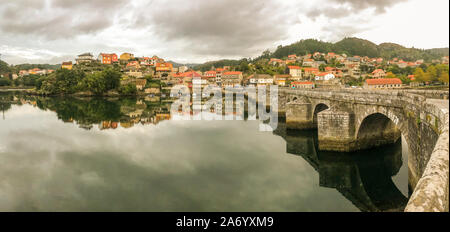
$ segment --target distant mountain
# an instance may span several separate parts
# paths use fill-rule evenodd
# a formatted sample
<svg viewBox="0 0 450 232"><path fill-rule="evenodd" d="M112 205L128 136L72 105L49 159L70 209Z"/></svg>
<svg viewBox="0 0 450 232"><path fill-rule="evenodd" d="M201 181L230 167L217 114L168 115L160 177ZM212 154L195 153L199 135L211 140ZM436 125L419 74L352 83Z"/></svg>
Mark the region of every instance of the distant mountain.
<svg viewBox="0 0 450 232"><path fill-rule="evenodd" d="M287 46L280 46L269 56L275 58L284 58L291 54L303 55L315 52L321 52L323 53L332 52L340 54L346 54L350 56L359 55L357 56L380 57L387 59L391 59L395 57L409 61L414 61L418 59L423 59L427 61L434 59L439 59L443 56L449 56L449 48L424 49L408 48L402 46L394 43L383 43L379 45L367 40L356 38L346 38L338 42L334 43L325 42L313 39L302 40Z"/></svg>
<svg viewBox="0 0 450 232"><path fill-rule="evenodd" d="M186 67L192 68L200 64L191 63L185 64L178 63L173 61L169 61L167 62L172 63L172 65L176 68L183 66L188 66Z"/></svg>
<svg viewBox="0 0 450 232"><path fill-rule="evenodd" d="M211 70L211 68L220 68L224 66L236 66L241 64L245 59L239 60L234 60L224 59L222 60L214 61L210 61L203 64L198 65L194 67L197 70L204 71Z"/></svg>
<svg viewBox="0 0 450 232"><path fill-rule="evenodd" d="M27 70L36 68L43 69L51 69L55 70L61 67L61 65L59 64L21 64L17 65L14 65L13 68L17 73L20 70Z"/></svg>

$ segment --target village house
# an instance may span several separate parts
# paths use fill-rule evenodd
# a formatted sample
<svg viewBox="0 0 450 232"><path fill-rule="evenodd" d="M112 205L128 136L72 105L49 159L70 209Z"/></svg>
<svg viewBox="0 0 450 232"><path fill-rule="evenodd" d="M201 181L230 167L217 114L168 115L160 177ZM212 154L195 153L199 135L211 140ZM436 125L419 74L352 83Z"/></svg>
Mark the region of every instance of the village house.
<svg viewBox="0 0 450 232"><path fill-rule="evenodd" d="M305 68L303 69L304 73L304 77L307 78L311 77L315 77L316 74L319 73L319 69L315 68Z"/></svg>
<svg viewBox="0 0 450 232"><path fill-rule="evenodd" d="M137 79L135 80L136 84L136 89L142 91L145 87L147 83L147 80L145 79Z"/></svg>
<svg viewBox="0 0 450 232"><path fill-rule="evenodd" d="M192 89L193 79L197 79L197 80L202 78L202 76L198 73L194 71L189 71L183 73L173 74L172 77L171 83L174 84L181 84L186 86ZM200 81L193 81L199 84L203 84L202 83L201 79ZM205 80L208 80L206 77Z"/></svg>
<svg viewBox="0 0 450 232"><path fill-rule="evenodd" d="M274 58L271 58L269 62L269 65L271 65L275 66L284 64L283 60Z"/></svg>
<svg viewBox="0 0 450 232"><path fill-rule="evenodd" d="M292 64L296 63L296 60L291 59L287 59L285 62L286 65Z"/></svg>
<svg viewBox="0 0 450 232"><path fill-rule="evenodd" d="M312 67L314 64L315 60L313 59L304 59L303 62L302 66L307 67Z"/></svg>
<svg viewBox="0 0 450 232"><path fill-rule="evenodd" d="M325 61L314 61L311 67L316 68L318 68L322 65L326 65Z"/></svg>
<svg viewBox="0 0 450 232"><path fill-rule="evenodd" d="M156 63L156 69L155 67L156 74L159 78L166 77L172 73L173 69L173 64L171 63L166 62L164 63Z"/></svg>
<svg viewBox="0 0 450 232"><path fill-rule="evenodd" d="M223 68L217 68L215 69L216 73L216 80L215 78L216 83L218 86L222 86L222 76L223 74L226 70Z"/></svg>
<svg viewBox="0 0 450 232"><path fill-rule="evenodd" d="M294 78L301 78L302 76L302 71L301 67L297 66L288 66L288 70L290 75Z"/></svg>
<svg viewBox="0 0 450 232"><path fill-rule="evenodd" d="M263 86L272 85L273 83L273 77L267 74L254 74L248 77L248 85L251 86Z"/></svg>
<svg viewBox="0 0 450 232"><path fill-rule="evenodd" d="M323 72L324 73L319 73L315 76L315 80L318 81L328 81L333 80L335 79L335 75L331 73Z"/></svg>
<svg viewBox="0 0 450 232"><path fill-rule="evenodd" d="M113 64L114 62L118 62L118 57L117 55L113 53L113 54L100 53L98 57L98 59L101 63L102 64Z"/></svg>
<svg viewBox="0 0 450 232"><path fill-rule="evenodd" d="M124 53L120 55L120 60L123 61L130 61L128 60L134 59L134 54L128 53Z"/></svg>
<svg viewBox="0 0 450 232"><path fill-rule="evenodd" d="M20 70L19 72L19 76L21 76L21 77L29 75L29 72L26 70Z"/></svg>
<svg viewBox="0 0 450 232"><path fill-rule="evenodd" d="M209 82L209 78L204 76L202 77L196 76L196 77L192 79L192 82L193 86L201 86L199 87L203 88L209 85L210 84Z"/></svg>
<svg viewBox="0 0 450 232"><path fill-rule="evenodd" d="M295 89L314 89L314 83L309 81L305 81L301 82L291 82L290 87L290 88Z"/></svg>
<svg viewBox="0 0 450 232"><path fill-rule="evenodd" d="M129 70L126 72L125 71L125 75L132 77L138 78L142 78L143 77L143 73L139 71L131 69Z"/></svg>
<svg viewBox="0 0 450 232"><path fill-rule="evenodd" d="M214 78L215 80L217 72L215 71L206 71L204 74L204 76L210 78Z"/></svg>
<svg viewBox="0 0 450 232"><path fill-rule="evenodd" d="M127 69L140 69L141 67L139 62L137 61L133 61L129 62L126 66Z"/></svg>
<svg viewBox="0 0 450 232"><path fill-rule="evenodd" d="M63 62L61 67L62 69L66 69L71 70L73 67L72 61L67 61L69 62ZM36 74L38 73L33 73Z"/></svg>
<svg viewBox="0 0 450 232"><path fill-rule="evenodd" d="M298 58L297 55L293 54L289 55L288 54L288 59L295 60Z"/></svg>
<svg viewBox="0 0 450 232"><path fill-rule="evenodd" d="M88 64L93 62L94 60L94 58L92 54L90 53L85 53L78 55L78 57L76 59L76 63L77 65L84 64Z"/></svg>
<svg viewBox="0 0 450 232"><path fill-rule="evenodd" d="M373 78L382 78L386 77L386 74L384 70L380 69L376 69L371 73Z"/></svg>
<svg viewBox="0 0 450 232"><path fill-rule="evenodd" d="M366 79L366 81L364 85L364 88L369 89L377 89L396 88L400 88L402 85L402 81L398 78L381 78L377 79Z"/></svg>
<svg viewBox="0 0 450 232"><path fill-rule="evenodd" d="M242 72L238 71L228 71L223 73L221 78L222 80L222 86L225 87L231 87L240 86L243 78L243 76Z"/></svg>
<svg viewBox="0 0 450 232"><path fill-rule="evenodd" d="M189 70L189 67L185 66L181 66L178 68L178 72L182 73L185 72Z"/></svg>
<svg viewBox="0 0 450 232"><path fill-rule="evenodd" d="M287 81L291 78L291 75L287 74L283 74L279 75L274 75L273 81L274 79L274 84L275 84L279 86L286 86Z"/></svg>

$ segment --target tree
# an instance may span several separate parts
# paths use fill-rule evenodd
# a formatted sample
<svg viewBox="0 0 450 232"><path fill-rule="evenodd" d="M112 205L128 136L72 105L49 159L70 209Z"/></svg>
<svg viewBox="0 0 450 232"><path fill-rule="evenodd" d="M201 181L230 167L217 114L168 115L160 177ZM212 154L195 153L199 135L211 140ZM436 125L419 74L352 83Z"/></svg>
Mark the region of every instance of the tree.
<svg viewBox="0 0 450 232"><path fill-rule="evenodd" d="M122 76L120 72L112 69L107 69L103 71L102 70L102 75L105 82L106 90L110 90L118 88L120 86L120 82L121 76Z"/></svg>
<svg viewBox="0 0 450 232"><path fill-rule="evenodd" d="M104 77L101 72L97 72L92 74L87 75L83 82L83 85L84 89L88 90L96 94L100 94L105 92L107 89L106 82L104 79Z"/></svg>
<svg viewBox="0 0 450 232"><path fill-rule="evenodd" d="M430 81L432 82L437 81L439 77L438 76L436 67L433 64L431 67L430 65L427 69L425 77L426 81Z"/></svg>
<svg viewBox="0 0 450 232"><path fill-rule="evenodd" d="M396 78L396 75L391 72L389 72L386 74L386 78Z"/></svg>
<svg viewBox="0 0 450 232"><path fill-rule="evenodd" d="M438 79L440 82L447 84L449 83L449 74L448 72L446 73L441 73L441 74Z"/></svg>
<svg viewBox="0 0 450 232"><path fill-rule="evenodd" d="M326 64L325 66L325 64L321 64L319 67L319 70L323 72L325 71Z"/></svg>
<svg viewBox="0 0 450 232"><path fill-rule="evenodd" d="M416 68L416 69L414 73L415 81L418 82L422 82L426 81L425 73L422 68Z"/></svg>
<svg viewBox="0 0 450 232"><path fill-rule="evenodd" d="M7 79L9 78L1 77L0 80L0 86L7 86L11 85L11 80Z"/></svg>

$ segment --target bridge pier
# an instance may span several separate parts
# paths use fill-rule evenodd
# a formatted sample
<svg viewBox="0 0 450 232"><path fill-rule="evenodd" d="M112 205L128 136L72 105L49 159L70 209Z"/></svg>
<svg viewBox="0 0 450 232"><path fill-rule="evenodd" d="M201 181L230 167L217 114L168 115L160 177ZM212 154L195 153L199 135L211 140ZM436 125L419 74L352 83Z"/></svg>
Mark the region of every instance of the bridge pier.
<svg viewBox="0 0 450 232"><path fill-rule="evenodd" d="M332 151L347 152L353 151L355 147L355 115L351 112L328 109L318 113L318 133L319 149L322 150Z"/></svg>
<svg viewBox="0 0 450 232"><path fill-rule="evenodd" d="M314 128L314 126L312 116L312 107L311 103L291 102L290 102L286 104L286 125L288 129L309 129Z"/></svg>
<svg viewBox="0 0 450 232"><path fill-rule="evenodd" d="M401 132L390 119L380 114L375 114L370 116L361 124L360 128L356 128L356 115L351 111L330 109L320 112L318 115L318 126L319 148L321 150L347 152L366 149L383 145L395 143L401 136Z"/></svg>

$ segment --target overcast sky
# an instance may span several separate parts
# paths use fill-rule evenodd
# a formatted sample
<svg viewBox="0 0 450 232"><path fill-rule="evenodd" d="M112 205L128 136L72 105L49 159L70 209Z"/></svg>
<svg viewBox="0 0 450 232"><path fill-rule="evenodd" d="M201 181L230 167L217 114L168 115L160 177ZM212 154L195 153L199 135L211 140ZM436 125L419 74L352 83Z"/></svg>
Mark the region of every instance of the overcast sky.
<svg viewBox="0 0 450 232"><path fill-rule="evenodd" d="M58 63L65 60L73 60L79 53L90 52L96 55L101 52L130 52L138 56L157 56L182 63L195 63L226 58L254 57L261 54L265 49L273 49L280 45L288 45L301 39L314 38L332 42L351 36L367 39L378 44L384 42L393 42L409 47L424 48L449 47L449 0L268 0L110 0L0 0L0 50L2 60L12 64L25 63Z"/></svg>

